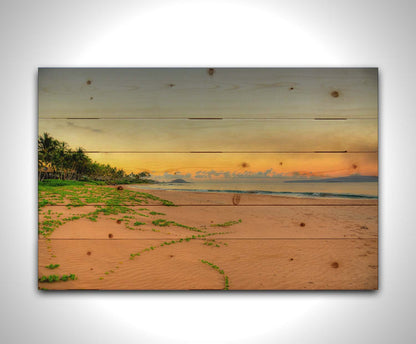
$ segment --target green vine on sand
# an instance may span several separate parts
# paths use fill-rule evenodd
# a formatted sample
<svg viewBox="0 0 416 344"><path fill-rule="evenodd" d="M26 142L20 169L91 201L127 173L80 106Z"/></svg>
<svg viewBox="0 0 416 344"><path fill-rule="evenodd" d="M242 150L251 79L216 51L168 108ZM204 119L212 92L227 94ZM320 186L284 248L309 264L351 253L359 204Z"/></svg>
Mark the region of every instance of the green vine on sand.
<svg viewBox="0 0 416 344"><path fill-rule="evenodd" d="M201 262L208 265L219 273L224 276L224 290L229 290L229 279L227 275L225 275L224 270L221 269L216 265L206 260L201 259Z"/></svg>

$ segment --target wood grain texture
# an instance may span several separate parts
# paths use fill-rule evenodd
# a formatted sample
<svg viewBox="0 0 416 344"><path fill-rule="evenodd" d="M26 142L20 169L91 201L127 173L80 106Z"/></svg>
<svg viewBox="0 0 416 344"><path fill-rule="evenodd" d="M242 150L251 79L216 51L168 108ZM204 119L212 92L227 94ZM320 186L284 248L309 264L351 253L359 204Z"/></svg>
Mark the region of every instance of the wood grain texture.
<svg viewBox="0 0 416 344"><path fill-rule="evenodd" d="M254 194L248 193L244 194L236 193L224 193L190 192L184 191L180 192L161 190L142 190L158 197L163 198L167 198L172 201L175 205L182 206L203 206L207 207L212 206L228 206L232 207L237 206L241 207L252 206L274 206L278 207L289 206L303 206L308 207L323 206L332 207L355 206L369 206L378 207L378 200L372 199L355 199L325 198L313 198L289 197ZM129 190L141 190L139 184L137 187L125 186ZM159 203L149 201L149 205L155 205ZM225 207L222 210L229 211Z"/></svg>
<svg viewBox="0 0 416 344"><path fill-rule="evenodd" d="M346 290L369 289L377 289L378 279L377 239L309 240L238 240L226 239L228 245L220 248L204 246L200 239L157 248L131 260L129 255L152 245L156 246L163 242L155 240L61 240L39 240L39 276L47 275L51 272L43 266L50 262L59 261L61 266L53 273L77 273L78 279L74 281L51 283L39 283L41 288L56 289L139 289L156 290L210 289L220 290L224 288L224 276L202 262L201 259L214 263L222 269L229 278L230 290L274 290L279 289L304 290L321 290L342 289ZM51 259L47 246L57 258Z"/></svg>
<svg viewBox="0 0 416 344"><path fill-rule="evenodd" d="M324 206L332 207L353 206L378 206L378 200L374 199L354 199L326 198L311 198L274 196L251 193L232 193L182 191L178 192L171 190L143 189L142 184L136 185L125 185L123 189L130 191L148 194L148 192L159 199L154 199L138 196L135 201L136 206L140 201L140 207L146 207L146 208L158 206L167 209L163 204L163 200L167 199L177 206L197 206L201 207L218 206L237 206L241 207L250 206ZM59 209L67 211L67 207L72 208L71 212L88 212L92 209L87 206L106 205L105 201L98 202L94 199L90 199L88 194L79 196L79 200L87 207L71 206L75 204L70 195L66 196L61 199L56 198L52 195L45 195L41 193L42 198L49 201L52 206L46 206L47 210ZM130 206L134 204L123 201L116 203L123 206ZM111 190L118 188L113 186L102 186Z"/></svg>
<svg viewBox="0 0 416 344"><path fill-rule="evenodd" d="M324 176L338 174L342 175L355 174L377 174L378 152L373 153L242 153L238 154L230 153L112 153L88 153L93 160L109 163L114 166L121 161L127 171L148 171L155 176L166 173L172 174L172 180L176 174L196 173L201 170L202 176L207 175L212 170L220 172L228 171L230 175L234 174L255 173L272 169L276 174L291 175L295 172L305 175L312 174ZM248 181L244 179L239 181L242 185Z"/></svg>
<svg viewBox="0 0 416 344"><path fill-rule="evenodd" d="M211 76L206 68L155 68L123 69L41 68L39 72L39 117L65 118L72 117L85 118L98 117L102 118L173 117L254 117L295 118L336 117L361 118L377 117L377 68L352 69L320 68L215 68Z"/></svg>
<svg viewBox="0 0 416 344"><path fill-rule="evenodd" d="M292 238L296 239L329 238L377 238L378 232L378 206L372 206L304 206L300 205L276 206L234 206L230 207L201 205L201 206L162 207L147 205L148 211L140 211L141 207L130 207L138 213L130 218L123 218L123 215L105 216L101 215L95 222L85 218L68 222L51 234L50 239L108 239L110 234L112 239L173 240L192 234L188 229L172 225L165 227L157 226L151 222L161 218L210 232L228 232L221 236L227 239L283 239ZM49 206L44 208L44 212L63 212L61 218L91 213L96 210L96 206L86 206L69 210L64 207ZM244 220L237 225L226 226L222 227L217 225L240 219ZM163 213L163 215L149 215L150 211ZM137 221L144 223L138 227L132 224ZM190 212L202 215L195 217L189 216ZM127 225L134 229L129 231ZM117 219L123 219L120 224ZM151 230L158 229L157 233Z"/></svg>
<svg viewBox="0 0 416 344"><path fill-rule="evenodd" d="M378 119L344 120L340 121L320 120L264 120L260 119L248 120L163 120L92 120L88 119L56 120L39 119L39 134L46 132L52 132L57 139L64 140L73 147L82 147L89 151L147 151L151 152L194 151L231 151L238 152L251 151L255 152L272 151L282 152L347 151L377 151Z"/></svg>
<svg viewBox="0 0 416 344"><path fill-rule="evenodd" d="M230 289L241 290L309 289L316 290L340 289L349 290L378 288L378 264L377 201L370 202L366 205L346 205L345 200L338 200L332 205L320 205L312 202L317 200L305 199L293 206L291 198L281 198L282 204L273 206L227 206L213 205L170 207L158 205L130 206L131 212L113 215L100 215L93 221L87 217L65 222L65 217L86 215L97 209L94 205L69 209L65 206L44 206L40 215L40 222L47 218L59 216L64 222L48 237L39 236L39 276L74 274L79 278L74 281L38 284L40 288L57 289L110 289L162 290L207 289L222 290L225 285L225 275L229 280ZM224 276L200 260L211 262L224 272ZM164 219L172 223L167 226L159 226L154 220ZM59 263L59 268L50 271L46 266ZM133 224L140 220L139 227Z"/></svg>
<svg viewBox="0 0 416 344"><path fill-rule="evenodd" d="M378 176L378 121L377 68L338 69L212 68L69 69L45 68L39 70L39 134L47 132L73 149L82 146L93 161L123 168L128 173L145 171L162 181L182 178L197 181L227 179L239 184L235 189L231 183L227 193L195 192L140 189L140 186L123 186L121 192L128 196L130 191L147 192L157 197L124 197L120 203L117 195L97 197L86 187L74 197L68 192L62 200L51 192L44 198L39 210L38 276L76 274L77 280L39 284L40 288L56 289L149 290L223 290L226 286L226 275L231 290L372 290L378 288L378 200L328 198L330 192L337 193L337 187L325 182L326 198L303 198L235 193L236 189L250 191L250 178L264 178L281 183L281 191L313 189L313 185L285 184L284 180L302 178L307 179L357 175ZM345 193L361 195L359 183L344 183ZM166 206L162 199L171 201L177 206ZM46 268L50 264L60 264L57 269ZM219 268L214 270L207 262Z"/></svg>

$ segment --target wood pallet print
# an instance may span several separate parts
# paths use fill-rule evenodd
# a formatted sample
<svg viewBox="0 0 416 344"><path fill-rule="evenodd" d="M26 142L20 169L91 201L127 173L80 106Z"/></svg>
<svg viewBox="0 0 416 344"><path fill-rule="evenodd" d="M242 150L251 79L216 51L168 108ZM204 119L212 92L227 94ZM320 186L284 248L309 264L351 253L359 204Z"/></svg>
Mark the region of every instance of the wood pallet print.
<svg viewBox="0 0 416 344"><path fill-rule="evenodd" d="M376 68L101 68L40 68L38 75L39 106L38 159L39 220L38 231L38 288L44 290L372 290L378 288L378 72Z"/></svg>

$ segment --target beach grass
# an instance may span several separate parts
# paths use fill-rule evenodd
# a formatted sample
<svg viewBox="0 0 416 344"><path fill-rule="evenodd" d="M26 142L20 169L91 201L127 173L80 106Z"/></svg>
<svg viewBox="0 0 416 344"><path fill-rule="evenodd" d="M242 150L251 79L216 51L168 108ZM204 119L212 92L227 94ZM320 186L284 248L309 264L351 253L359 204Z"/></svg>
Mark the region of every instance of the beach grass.
<svg viewBox="0 0 416 344"><path fill-rule="evenodd" d="M42 276L37 280L41 283L48 282L46 283L51 283L63 281L64 282L77 279L76 275L75 274L71 274L67 275L65 274L61 276L57 275Z"/></svg>
<svg viewBox="0 0 416 344"><path fill-rule="evenodd" d="M174 206L173 202L160 198L148 193L125 190L118 190L115 188L106 186L101 183L95 182L68 181L58 180L47 180L39 183L38 190L38 203L39 213L43 215L43 220L39 222L39 235L47 236L64 224L68 222L86 218L91 221L97 222L99 216L126 214L121 220L128 224L128 219L133 219L135 215L145 217L151 216L142 212L150 211L146 208L140 208L140 212L134 210L130 207L149 203L149 200L155 201L162 205L169 206ZM55 205L63 205L75 212L69 217L61 218L62 213L52 211L49 209L46 213L42 213L43 208ZM87 205L95 206L95 210L85 214L77 214L75 209ZM146 223L137 221L134 226ZM161 215L164 213L156 213Z"/></svg>
<svg viewBox="0 0 416 344"><path fill-rule="evenodd" d="M61 265L57 264L50 264L44 267L47 267L45 268L51 269L55 269L59 267Z"/></svg>
<svg viewBox="0 0 416 344"><path fill-rule="evenodd" d="M226 275L225 274L224 270L222 269L218 266L213 263L206 260L201 259L201 262L208 265L209 266L215 270L220 274L224 276L224 290L229 290L229 277Z"/></svg>

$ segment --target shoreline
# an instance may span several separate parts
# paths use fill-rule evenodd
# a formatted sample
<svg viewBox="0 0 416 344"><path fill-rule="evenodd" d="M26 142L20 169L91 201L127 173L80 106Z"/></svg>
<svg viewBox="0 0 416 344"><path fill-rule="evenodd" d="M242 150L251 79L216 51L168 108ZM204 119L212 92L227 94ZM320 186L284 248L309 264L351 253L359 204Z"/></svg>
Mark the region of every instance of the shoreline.
<svg viewBox="0 0 416 344"><path fill-rule="evenodd" d="M360 194L340 193L322 192L318 192L274 191L252 190L235 190L223 189L225 190L217 189L183 189L179 188L175 189L163 188L143 188L143 184L127 184L124 186L129 186L135 189L140 189L144 192L153 190L164 191L192 192L207 193L235 194L260 195L282 197L300 198L313 199L345 199L350 200L354 199L367 200L378 200L378 196Z"/></svg>
<svg viewBox="0 0 416 344"><path fill-rule="evenodd" d="M325 205L329 206L348 205L378 205L378 198L347 198L325 197L296 197L284 194L263 194L240 192L211 192L183 190L151 189L141 188L140 185L123 185L126 190L149 193L164 199L168 199L178 205L235 205L296 205L300 204L309 205Z"/></svg>

